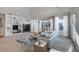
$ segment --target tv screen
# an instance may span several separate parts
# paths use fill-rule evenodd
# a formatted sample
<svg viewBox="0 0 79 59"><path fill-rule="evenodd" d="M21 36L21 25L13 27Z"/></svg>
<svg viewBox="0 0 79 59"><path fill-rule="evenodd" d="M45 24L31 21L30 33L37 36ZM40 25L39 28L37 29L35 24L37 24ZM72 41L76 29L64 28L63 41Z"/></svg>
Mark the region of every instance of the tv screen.
<svg viewBox="0 0 79 59"><path fill-rule="evenodd" d="M13 30L18 30L18 25L13 25Z"/></svg>

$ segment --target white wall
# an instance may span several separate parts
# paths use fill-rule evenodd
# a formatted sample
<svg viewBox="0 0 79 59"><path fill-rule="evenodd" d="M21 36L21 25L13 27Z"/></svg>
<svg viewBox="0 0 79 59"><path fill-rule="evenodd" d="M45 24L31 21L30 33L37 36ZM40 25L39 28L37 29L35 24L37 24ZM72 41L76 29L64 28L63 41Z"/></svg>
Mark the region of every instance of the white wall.
<svg viewBox="0 0 79 59"><path fill-rule="evenodd" d="M51 25L50 26L51 30L50 28L51 33L53 30L53 18L51 18L50 21Z"/></svg>
<svg viewBox="0 0 79 59"><path fill-rule="evenodd" d="M31 20L31 32L39 32L40 31L40 27L39 24L40 26L39 20L35 19L33 20Z"/></svg>
<svg viewBox="0 0 79 59"><path fill-rule="evenodd" d="M79 35L77 31L78 29L78 24L76 29L75 22L76 21L79 19L75 17L77 17L77 14L75 13L72 14L71 15L71 27L70 31L71 29L70 35L71 33L71 37L78 51L79 51Z"/></svg>
<svg viewBox="0 0 79 59"><path fill-rule="evenodd" d="M12 20L11 15L6 14L5 17L5 36L12 35Z"/></svg>
<svg viewBox="0 0 79 59"><path fill-rule="evenodd" d="M34 32L34 20L31 20L31 32Z"/></svg>
<svg viewBox="0 0 79 59"><path fill-rule="evenodd" d="M79 51L79 8L74 8L71 12L70 14L71 18L71 37L78 51ZM76 22L76 26L74 26L74 18ZM74 17L74 15L75 15L75 16Z"/></svg>
<svg viewBox="0 0 79 59"><path fill-rule="evenodd" d="M39 28L41 29L39 30L41 33L42 29L42 20L40 20L39 24L40 24Z"/></svg>
<svg viewBox="0 0 79 59"><path fill-rule="evenodd" d="M63 27L64 33L62 34L66 37L68 37L68 16L64 16L63 24L64 28Z"/></svg>
<svg viewBox="0 0 79 59"><path fill-rule="evenodd" d="M58 31L59 29L58 22L59 24L59 18L57 17L55 17L55 31Z"/></svg>
<svg viewBox="0 0 79 59"><path fill-rule="evenodd" d="M38 32L38 20L34 20L34 32Z"/></svg>

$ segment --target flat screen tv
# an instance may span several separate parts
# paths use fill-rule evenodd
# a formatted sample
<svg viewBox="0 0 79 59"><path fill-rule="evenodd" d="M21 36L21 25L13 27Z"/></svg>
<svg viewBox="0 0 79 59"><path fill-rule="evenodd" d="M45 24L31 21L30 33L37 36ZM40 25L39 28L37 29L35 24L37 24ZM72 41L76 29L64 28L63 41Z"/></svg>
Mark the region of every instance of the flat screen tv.
<svg viewBox="0 0 79 59"><path fill-rule="evenodd" d="M13 25L13 30L18 30L18 25Z"/></svg>

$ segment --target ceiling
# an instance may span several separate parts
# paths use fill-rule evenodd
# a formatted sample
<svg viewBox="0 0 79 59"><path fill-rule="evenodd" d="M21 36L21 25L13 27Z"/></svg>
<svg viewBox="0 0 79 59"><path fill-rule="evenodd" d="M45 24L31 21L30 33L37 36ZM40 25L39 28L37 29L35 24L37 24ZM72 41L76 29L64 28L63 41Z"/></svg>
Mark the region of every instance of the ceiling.
<svg viewBox="0 0 79 59"><path fill-rule="evenodd" d="M30 16L29 13L29 8L21 7L0 7L0 13L11 14L19 16L26 17Z"/></svg>
<svg viewBox="0 0 79 59"><path fill-rule="evenodd" d="M38 19L36 18L40 19L38 18L44 18L58 15L63 15L67 14L71 11L72 7L0 7L0 13L11 14L20 16L28 18L26 17L29 17L33 19Z"/></svg>
<svg viewBox="0 0 79 59"><path fill-rule="evenodd" d="M67 7L69 8L65 7L32 7L34 8L29 8L31 17L34 18L44 18L53 16L62 15L68 14L70 12L71 8Z"/></svg>

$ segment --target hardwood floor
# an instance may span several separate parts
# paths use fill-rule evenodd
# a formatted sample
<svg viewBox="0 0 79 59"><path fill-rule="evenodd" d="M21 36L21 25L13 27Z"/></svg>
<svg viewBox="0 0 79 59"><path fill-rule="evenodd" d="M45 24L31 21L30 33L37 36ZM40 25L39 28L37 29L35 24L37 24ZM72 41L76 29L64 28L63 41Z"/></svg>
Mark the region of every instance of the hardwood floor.
<svg viewBox="0 0 79 59"><path fill-rule="evenodd" d="M33 52L33 47L28 47L27 45L20 43L16 41L18 38L24 39L28 37L30 34L28 33L21 33L19 34L14 35L7 37L1 37L0 40L0 52ZM61 37L58 37L57 41L55 42L54 43L53 49L54 48L60 50L62 50L61 47L65 47L64 50L67 46L68 47L72 45L74 48L74 46L70 39Z"/></svg>
<svg viewBox="0 0 79 59"><path fill-rule="evenodd" d="M4 37L0 38L0 52L31 52L32 50L32 49L27 47L27 46L16 41L16 39L17 39L15 35L14 36L6 37Z"/></svg>

